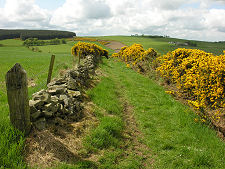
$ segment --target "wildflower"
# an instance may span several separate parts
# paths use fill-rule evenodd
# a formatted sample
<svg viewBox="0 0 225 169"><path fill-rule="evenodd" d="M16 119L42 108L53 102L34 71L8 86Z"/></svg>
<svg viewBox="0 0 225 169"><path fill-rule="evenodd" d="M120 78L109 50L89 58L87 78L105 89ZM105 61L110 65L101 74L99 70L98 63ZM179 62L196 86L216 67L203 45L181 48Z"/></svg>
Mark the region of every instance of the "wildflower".
<svg viewBox="0 0 225 169"><path fill-rule="evenodd" d="M122 61L129 62L133 62L133 65L140 61L147 60L150 58L155 58L157 56L157 52L152 48L147 49L149 50L144 50L143 46L140 44L132 44L134 45L122 47L120 51L117 53L115 53L111 56L113 57L117 57L121 59Z"/></svg>
<svg viewBox="0 0 225 169"><path fill-rule="evenodd" d="M225 61L225 50L223 55L216 56L211 53L208 53L201 50L195 49L189 49L179 48L175 50L164 55L156 60L161 64L157 69L157 71L165 80L169 80L176 85L178 89L187 96L192 99L187 102L191 105L196 109L199 110L208 106L209 106L215 109L225 107ZM208 118L208 115L203 113L203 117L204 115Z"/></svg>
<svg viewBox="0 0 225 169"><path fill-rule="evenodd" d="M80 42L78 42L78 43L74 45L71 49L71 54L75 56L80 56L82 58L86 56L91 54L97 56L103 56L103 55L107 57L108 55L108 51L97 45L92 43Z"/></svg>

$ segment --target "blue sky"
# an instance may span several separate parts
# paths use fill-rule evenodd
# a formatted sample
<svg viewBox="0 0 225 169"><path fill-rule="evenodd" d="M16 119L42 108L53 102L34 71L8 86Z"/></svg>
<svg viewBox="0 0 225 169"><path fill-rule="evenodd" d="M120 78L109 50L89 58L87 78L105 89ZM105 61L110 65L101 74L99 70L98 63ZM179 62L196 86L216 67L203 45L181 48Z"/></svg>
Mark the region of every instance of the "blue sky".
<svg viewBox="0 0 225 169"><path fill-rule="evenodd" d="M40 6L42 8L49 9L50 10L54 10L61 6L65 3L65 0L36 0L36 4Z"/></svg>
<svg viewBox="0 0 225 169"><path fill-rule="evenodd" d="M212 9L225 9L225 4L222 4L214 3L209 7Z"/></svg>
<svg viewBox="0 0 225 169"><path fill-rule="evenodd" d="M162 35L168 35L172 37L190 39L213 41L225 41L225 24L224 20L225 16L225 0L156 0L84 0L0 0L0 29L49 29L66 30L75 32L79 35L124 35L139 34Z"/></svg>
<svg viewBox="0 0 225 169"><path fill-rule="evenodd" d="M42 8L50 10L54 10L58 8L64 4L65 2L65 0L35 0L35 3ZM217 2L219 1L215 1L209 5L209 9L225 9L225 4L221 3ZM200 2L195 2L193 3L185 4L181 7L184 8L199 8L200 4ZM0 7L3 7L4 5L6 0L0 0ZM224 0L220 0L222 1Z"/></svg>
<svg viewBox="0 0 225 169"><path fill-rule="evenodd" d="M50 10L54 10L61 6L65 3L65 0L35 0L35 3L41 7L42 8ZM3 7L5 3L5 0L0 0L0 7Z"/></svg>
<svg viewBox="0 0 225 169"><path fill-rule="evenodd" d="M5 0L0 0L0 7L4 7L3 6L5 2Z"/></svg>

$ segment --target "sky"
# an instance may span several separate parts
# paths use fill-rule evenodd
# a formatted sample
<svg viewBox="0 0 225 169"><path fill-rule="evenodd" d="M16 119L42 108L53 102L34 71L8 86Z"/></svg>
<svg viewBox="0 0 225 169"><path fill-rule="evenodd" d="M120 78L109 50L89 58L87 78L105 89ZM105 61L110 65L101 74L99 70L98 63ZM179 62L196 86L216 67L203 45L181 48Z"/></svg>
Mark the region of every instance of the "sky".
<svg viewBox="0 0 225 169"><path fill-rule="evenodd" d="M166 35L172 37L178 38L211 41L225 41L225 0L0 0L0 29L42 29L65 30L75 32L79 36L119 35L143 34L148 35Z"/></svg>

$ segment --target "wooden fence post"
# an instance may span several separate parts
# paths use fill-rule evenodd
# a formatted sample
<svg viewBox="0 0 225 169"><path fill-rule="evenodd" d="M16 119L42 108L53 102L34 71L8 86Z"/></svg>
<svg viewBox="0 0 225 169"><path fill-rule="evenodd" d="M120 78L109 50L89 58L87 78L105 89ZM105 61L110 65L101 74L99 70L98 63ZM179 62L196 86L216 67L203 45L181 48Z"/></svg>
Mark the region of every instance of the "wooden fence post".
<svg viewBox="0 0 225 169"><path fill-rule="evenodd" d="M21 131L25 132L26 135L29 134L31 126L30 117L30 112L29 105L27 77L26 72L21 66L18 62L7 72L6 76L6 80L7 94L9 107L10 113L10 120L13 126Z"/></svg>
<svg viewBox="0 0 225 169"><path fill-rule="evenodd" d="M50 62L48 75L47 84L50 83L53 69L55 57L55 55L52 55L51 57L51 61Z"/></svg>

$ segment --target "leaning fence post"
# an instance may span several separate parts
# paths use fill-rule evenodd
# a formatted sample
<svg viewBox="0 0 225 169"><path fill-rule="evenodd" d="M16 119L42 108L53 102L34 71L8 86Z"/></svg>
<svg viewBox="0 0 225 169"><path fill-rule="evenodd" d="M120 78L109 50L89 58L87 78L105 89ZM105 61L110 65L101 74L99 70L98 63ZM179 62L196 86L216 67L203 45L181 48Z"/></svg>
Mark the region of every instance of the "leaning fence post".
<svg viewBox="0 0 225 169"><path fill-rule="evenodd" d="M31 126L30 119L29 99L28 96L28 88L26 71L23 69L19 63L17 63L7 72L6 76L6 80L7 94L9 107L10 113L10 120L13 126L21 131L25 132L26 135L29 134Z"/></svg>
<svg viewBox="0 0 225 169"><path fill-rule="evenodd" d="M50 62L48 75L47 84L50 83L53 69L55 57L55 55L52 55L51 57L51 61Z"/></svg>

